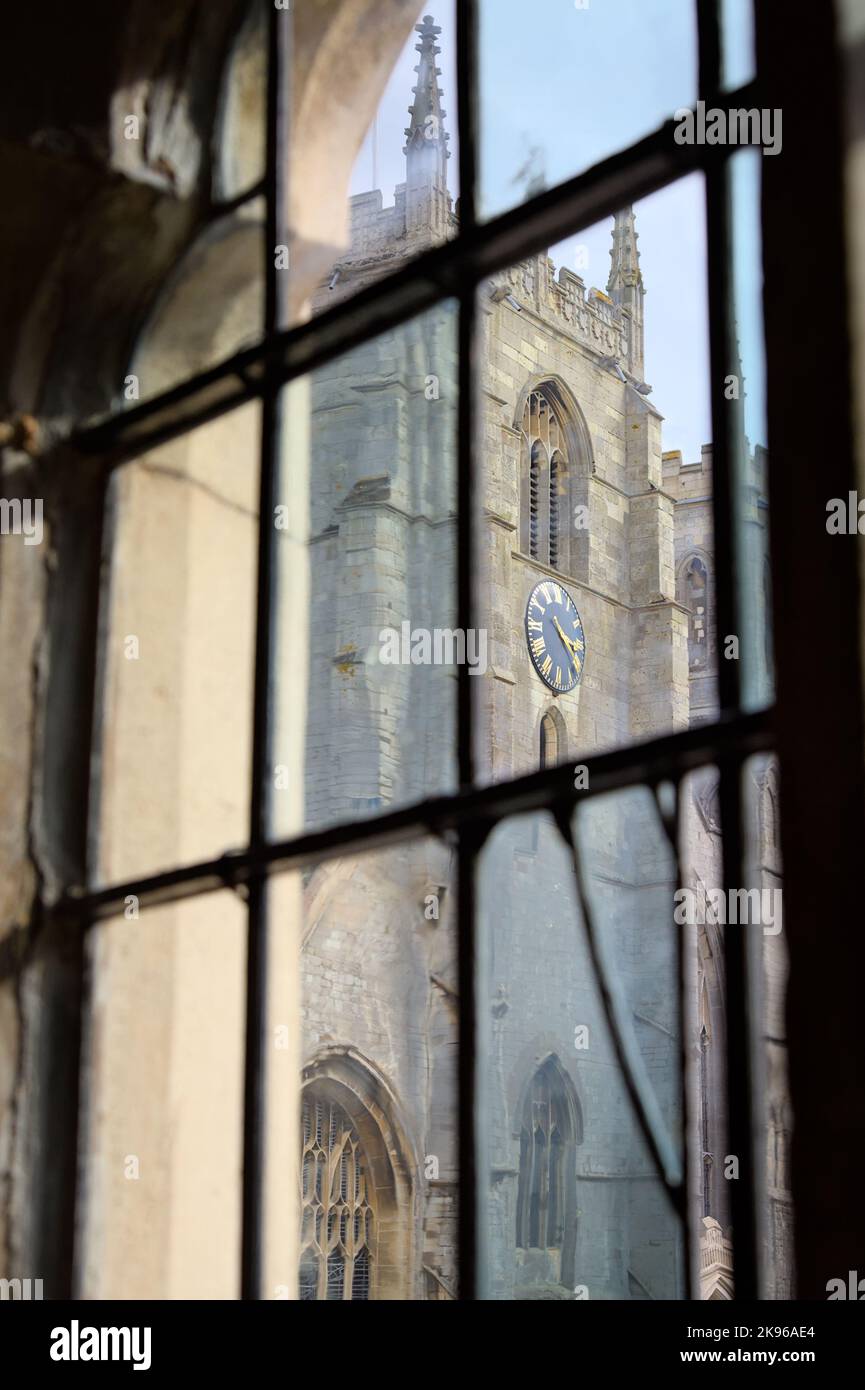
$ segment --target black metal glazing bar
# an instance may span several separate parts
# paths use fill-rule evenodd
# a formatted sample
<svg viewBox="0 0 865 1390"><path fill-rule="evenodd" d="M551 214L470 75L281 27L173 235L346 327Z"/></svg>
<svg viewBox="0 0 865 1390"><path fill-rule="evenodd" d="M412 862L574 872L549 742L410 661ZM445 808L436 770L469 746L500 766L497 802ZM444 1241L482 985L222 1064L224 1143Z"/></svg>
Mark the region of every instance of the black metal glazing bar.
<svg viewBox="0 0 865 1390"><path fill-rule="evenodd" d="M249 880L246 982L241 1260L241 1298L260 1298L263 1243L266 1066L265 1057L268 933L268 883L264 877L254 872ZM250 818L250 850L257 851L267 842L270 810L271 717L270 698L276 588L273 521L279 478L281 431L281 388L270 380L262 393L256 619ZM291 12L268 6L267 153L264 247L266 272L265 335L277 334L283 324L284 271L277 270L275 250L286 228L284 184L288 153L284 136L288 91Z"/></svg>
<svg viewBox="0 0 865 1390"><path fill-rule="evenodd" d="M588 774L586 788L575 792L572 768L565 766L544 770L515 779L417 803L361 822L346 822L186 866L118 883L91 892L71 891L48 911L51 917L97 921L122 913L125 897L135 893L143 910L227 887L243 890L256 874L272 874L369 849L381 849L421 835L446 835L479 820L493 826L507 818L566 805L627 787L677 777L704 765L717 764L734 749L744 758L775 748L772 712L763 710L745 715L724 717L716 723L700 725L642 743L583 758Z"/></svg>
<svg viewBox="0 0 865 1390"><path fill-rule="evenodd" d="M691 1196L691 1184L694 1167L692 1116L693 1094L691 1067L691 1038L692 1014L688 1007L688 998L693 986L694 938L687 928L681 929L674 919L673 928L677 941L677 992L679 1000L679 1036L680 1098L682 1122L682 1197L680 1213L684 1229L685 1264L684 1269L684 1291L686 1301L699 1297L698 1250L695 1239L695 1212ZM682 799L682 784L679 778L671 781L664 779L673 792L672 807L667 808L659 783L653 787L657 811L675 859L675 880L678 886L683 884Z"/></svg>
<svg viewBox="0 0 865 1390"><path fill-rule="evenodd" d="M478 1073L476 919L476 839L469 824L461 824L458 830L457 958L459 987L458 1114L459 1173L458 1206L458 1288L460 1300L469 1301L478 1297L477 1077ZM458 332L457 625L466 633L476 626L478 617L476 548L475 481L481 462L476 436L476 286L468 279L460 284ZM458 99L460 235L472 235L476 222L478 124L476 99L478 71L476 0L457 0L457 95ZM460 789L469 792L474 785L474 684L468 664L457 667L457 751Z"/></svg>
<svg viewBox="0 0 865 1390"><path fill-rule="evenodd" d="M713 510L719 698L723 713L740 709L741 686L738 661L721 659L727 634L739 634L740 613L737 598L736 512L737 500L735 419L724 393L725 378L734 370L736 358L732 313L732 247L728 164L710 165L705 171L712 425L713 433ZM754 1098L747 942L743 925L725 927L726 1032L729 1144L739 1163L739 1180L730 1184L733 1234L734 1298L747 1301L757 1297L758 1217L754 1177ZM743 812L741 778L741 750L732 750L719 759L724 889L728 895L743 883ZM701 96L711 101L721 86L722 66L720 0L698 0Z"/></svg>

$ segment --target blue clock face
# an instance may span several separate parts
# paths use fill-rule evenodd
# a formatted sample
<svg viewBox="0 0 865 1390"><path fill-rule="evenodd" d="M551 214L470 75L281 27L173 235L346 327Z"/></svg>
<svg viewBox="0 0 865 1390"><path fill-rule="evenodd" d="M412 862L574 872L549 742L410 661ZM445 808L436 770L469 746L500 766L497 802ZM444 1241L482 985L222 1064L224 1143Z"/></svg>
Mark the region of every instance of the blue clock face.
<svg viewBox="0 0 865 1390"><path fill-rule="evenodd" d="M585 637L580 617L573 600L561 585L551 580L545 580L535 585L528 599L525 621L526 638L531 659L537 673L547 686L556 693L566 693L574 689L581 678L585 654Z"/></svg>

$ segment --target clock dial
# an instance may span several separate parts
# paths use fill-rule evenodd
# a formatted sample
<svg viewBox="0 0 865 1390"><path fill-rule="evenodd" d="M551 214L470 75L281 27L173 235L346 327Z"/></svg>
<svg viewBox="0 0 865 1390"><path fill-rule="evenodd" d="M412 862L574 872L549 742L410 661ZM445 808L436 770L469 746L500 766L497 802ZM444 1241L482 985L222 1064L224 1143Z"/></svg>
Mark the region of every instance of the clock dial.
<svg viewBox="0 0 865 1390"><path fill-rule="evenodd" d="M573 690L581 678L585 654L585 637L580 617L573 600L560 583L546 579L534 586L528 600L525 621L526 638L530 657L537 673L547 686L556 693L565 693Z"/></svg>

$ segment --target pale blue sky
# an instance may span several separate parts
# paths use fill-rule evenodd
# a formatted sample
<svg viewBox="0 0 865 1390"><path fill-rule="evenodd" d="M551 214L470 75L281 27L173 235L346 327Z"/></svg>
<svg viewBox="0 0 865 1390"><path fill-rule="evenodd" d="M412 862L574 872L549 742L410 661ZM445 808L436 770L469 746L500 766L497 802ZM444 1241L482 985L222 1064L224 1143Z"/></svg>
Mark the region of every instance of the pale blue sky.
<svg viewBox="0 0 865 1390"><path fill-rule="evenodd" d="M523 200L534 178L552 186L647 134L680 107L696 101L696 35L693 0L590 0L587 9L567 0L481 0L480 197L482 214L491 216ZM635 205L646 297L646 378L653 387L651 400L664 416L663 448L682 450L687 462L699 459L701 445L711 440L705 258L703 179L696 174ZM749 165L734 181L743 239L736 258L737 302L746 386L747 423L752 440L764 442L759 304L760 280L754 256L760 154L745 154L735 162ZM370 131L359 156L350 188L353 193L381 187L386 204L392 202L394 185L404 180L404 133L415 75L415 35L402 53L380 106L374 140ZM440 80L450 140L449 184L457 195L457 152L454 0L428 0L417 14L431 13L441 28ZM549 250L556 263L574 268L590 286L606 286L612 223L612 218ZM750 77L749 0L725 0L724 12L731 36L726 70L734 84Z"/></svg>

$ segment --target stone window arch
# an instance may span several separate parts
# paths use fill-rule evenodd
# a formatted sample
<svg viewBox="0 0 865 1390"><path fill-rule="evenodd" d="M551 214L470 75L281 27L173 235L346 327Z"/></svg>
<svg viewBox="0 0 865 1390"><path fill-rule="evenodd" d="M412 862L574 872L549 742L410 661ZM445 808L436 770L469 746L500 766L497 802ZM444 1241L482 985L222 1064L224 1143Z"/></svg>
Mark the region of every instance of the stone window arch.
<svg viewBox="0 0 865 1390"><path fill-rule="evenodd" d="M591 441L585 420L569 389L557 379L546 379L528 386L518 405L514 425L520 436L519 495L519 541L522 553L546 566L581 580L588 576L588 480L594 469ZM581 514L579 524L576 519L578 506Z"/></svg>
<svg viewBox="0 0 865 1390"><path fill-rule="evenodd" d="M414 1246L412 1161L404 1127L397 1118L398 1106L385 1080L349 1047L329 1050L303 1070L300 1183L301 1215L299 1274L300 1299L330 1301L402 1300L419 1296L420 1261Z"/></svg>
<svg viewBox="0 0 865 1390"><path fill-rule="evenodd" d="M699 554L693 554L687 558L680 570L679 599L690 612L688 644L689 672L704 670L708 663L709 641L709 575L706 562Z"/></svg>
<svg viewBox="0 0 865 1390"><path fill-rule="evenodd" d="M581 1138L580 1112L573 1085L556 1057L551 1055L535 1072L524 1096L521 1113L519 1172L516 1219L516 1245L521 1250L546 1251L554 1263L553 1277L569 1286L574 1276L575 1252L576 1147Z"/></svg>
<svg viewBox="0 0 865 1390"><path fill-rule="evenodd" d="M541 718L539 733L539 766L541 770L556 766L567 757L565 722L557 709L549 709Z"/></svg>
<svg viewBox="0 0 865 1390"><path fill-rule="evenodd" d="M562 532L567 532L565 505L567 501L567 446L560 408L553 403L548 392L541 388L530 392L524 406L521 428L523 447L523 470L528 472L528 503L523 547L531 557L557 569L563 553L561 545Z"/></svg>

